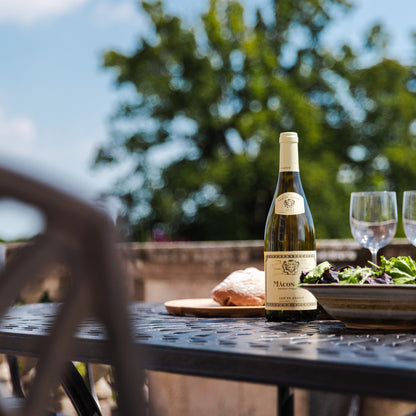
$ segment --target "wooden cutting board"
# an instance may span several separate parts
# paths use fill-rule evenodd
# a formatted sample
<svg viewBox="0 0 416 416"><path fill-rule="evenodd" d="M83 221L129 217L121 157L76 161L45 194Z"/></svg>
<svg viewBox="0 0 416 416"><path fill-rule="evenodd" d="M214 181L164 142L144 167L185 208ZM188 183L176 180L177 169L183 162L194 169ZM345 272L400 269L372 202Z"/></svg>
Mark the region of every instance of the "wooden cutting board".
<svg viewBox="0 0 416 416"><path fill-rule="evenodd" d="M222 306L210 298L196 298L194 299L180 299L168 301L164 304L168 312L173 315L200 317L257 317L265 315L265 311L264 306Z"/></svg>

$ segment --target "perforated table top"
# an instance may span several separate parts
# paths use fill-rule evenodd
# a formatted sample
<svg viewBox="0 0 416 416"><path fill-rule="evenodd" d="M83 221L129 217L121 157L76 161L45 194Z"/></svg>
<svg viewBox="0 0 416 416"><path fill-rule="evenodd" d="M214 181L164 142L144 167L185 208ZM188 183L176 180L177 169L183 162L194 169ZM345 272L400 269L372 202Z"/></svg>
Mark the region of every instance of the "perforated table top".
<svg viewBox="0 0 416 416"><path fill-rule="evenodd" d="M393 332L348 330L340 321L315 321L307 323L269 323L263 318L203 318L171 316L161 304L135 303L130 305L130 312L137 348L143 359L143 365L148 369L194 375L342 392L375 395L416 400L416 332ZM59 307L57 304L35 304L11 308L0 324L0 352L36 356L40 348L35 341L44 338L50 329ZM75 341L74 360L94 362L109 363L105 346L107 342L106 331L102 324L94 320L86 320L79 325Z"/></svg>

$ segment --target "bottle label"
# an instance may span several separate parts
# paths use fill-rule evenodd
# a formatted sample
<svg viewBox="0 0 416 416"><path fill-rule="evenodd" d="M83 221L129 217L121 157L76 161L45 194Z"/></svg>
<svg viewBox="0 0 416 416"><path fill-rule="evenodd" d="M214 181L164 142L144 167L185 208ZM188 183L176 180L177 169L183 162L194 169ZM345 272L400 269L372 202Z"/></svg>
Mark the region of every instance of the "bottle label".
<svg viewBox="0 0 416 416"><path fill-rule="evenodd" d="M300 194L293 192L287 192L282 194L281 194L276 198L275 203L275 213L281 215L294 215L301 214L305 212L305 208L304 199Z"/></svg>
<svg viewBox="0 0 416 416"><path fill-rule="evenodd" d="M265 304L266 310L312 310L317 308L317 302L315 297L308 291L298 286L300 279L301 272L313 269L316 265L316 251L265 251L264 256L265 284L266 291Z"/></svg>

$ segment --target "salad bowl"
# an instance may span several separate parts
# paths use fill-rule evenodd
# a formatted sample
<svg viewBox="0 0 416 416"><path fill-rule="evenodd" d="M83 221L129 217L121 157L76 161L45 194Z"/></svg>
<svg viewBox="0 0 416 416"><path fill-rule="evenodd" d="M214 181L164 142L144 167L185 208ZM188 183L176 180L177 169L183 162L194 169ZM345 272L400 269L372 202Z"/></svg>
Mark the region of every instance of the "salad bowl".
<svg viewBox="0 0 416 416"><path fill-rule="evenodd" d="M302 287L308 290L316 297L318 302L330 316L343 322L347 328L360 329L370 329L403 330L416 329L416 285L412 284L397 285L393 284L384 285L354 284L303 284Z"/></svg>
<svg viewBox="0 0 416 416"><path fill-rule="evenodd" d="M410 256L403 256L387 258L381 256L381 266L370 262L372 267L360 267L344 266L336 268L328 262L323 262L308 272L302 272L299 285L308 290L316 297L319 304L330 316L343 322L348 328L363 329L384 329L389 330L416 329L416 263Z"/></svg>

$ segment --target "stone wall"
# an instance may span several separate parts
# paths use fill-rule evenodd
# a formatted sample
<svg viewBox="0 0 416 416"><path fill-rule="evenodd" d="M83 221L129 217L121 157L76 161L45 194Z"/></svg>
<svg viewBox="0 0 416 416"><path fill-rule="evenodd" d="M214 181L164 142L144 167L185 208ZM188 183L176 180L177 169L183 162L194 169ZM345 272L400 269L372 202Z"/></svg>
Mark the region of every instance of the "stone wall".
<svg viewBox="0 0 416 416"><path fill-rule="evenodd" d="M122 251L127 260L129 274L134 282L134 299L159 302L179 298L209 297L212 287L233 271L239 269L251 266L263 269L263 241L233 241L231 242L149 243L131 243L122 245ZM317 259L318 263L326 260L337 266L348 264L364 266L371 257L369 251L361 247L353 240L317 240ZM410 255L416 258L416 248L412 246L404 239L396 239L393 243L380 250L380 254L389 257L401 255Z"/></svg>
<svg viewBox="0 0 416 416"><path fill-rule="evenodd" d="M140 300L160 302L176 298L210 297L211 288L233 271L247 267L256 267L263 270L263 241L203 242L136 243L124 243L119 246L125 262L128 274L132 300ZM353 240L317 240L317 263L327 260L336 266L347 264L356 265L365 265L370 258L369 251L361 247ZM69 274L67 269L61 265L52 265L29 287L22 294L24 300L28 302L37 301L46 291L53 301L61 300L68 284ZM380 250L380 254L389 257L401 255L410 255L416 259L416 248L410 245L406 239L396 239L386 247ZM27 244L20 243L6 245L7 262L14 257L18 257L21 250Z"/></svg>

